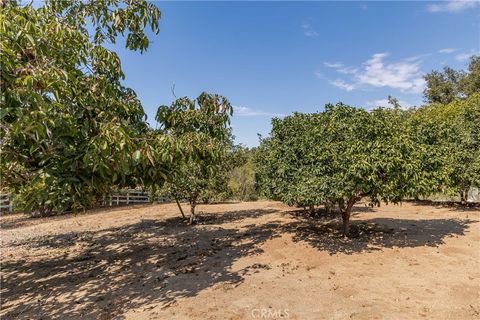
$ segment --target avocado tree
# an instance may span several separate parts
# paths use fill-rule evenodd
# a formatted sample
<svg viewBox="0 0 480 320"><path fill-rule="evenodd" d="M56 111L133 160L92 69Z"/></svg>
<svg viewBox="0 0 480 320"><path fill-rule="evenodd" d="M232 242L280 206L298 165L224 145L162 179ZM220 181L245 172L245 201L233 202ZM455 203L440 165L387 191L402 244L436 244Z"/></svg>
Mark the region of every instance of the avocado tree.
<svg viewBox="0 0 480 320"><path fill-rule="evenodd" d="M365 197L370 205L379 205L381 201L397 202L410 193L415 182L415 172L417 163L411 154L414 146L408 135L404 125L404 112L399 109L376 109L370 112L341 104L326 106L324 112L313 114L295 114L282 120L274 118L270 137L262 141L257 158L258 166L258 180L266 195L293 205L307 206L323 204L337 205L341 213L343 224L343 234L348 235L351 210L356 202Z"/></svg>
<svg viewBox="0 0 480 320"><path fill-rule="evenodd" d="M18 196L17 204L23 203L24 209L44 214L87 208L94 204L114 185L126 182L125 177L133 171L136 163L132 155L139 150L136 139L145 133L147 128L144 111L134 91L121 85L123 74L118 56L103 45L106 41L114 43L118 35L125 36L127 49L145 51L150 44L144 30L148 25L157 34L160 12L156 6L146 1L121 1L117 0L93 1L72 0L68 1L47 1L40 7L35 7L31 4L20 5L13 1L2 2L0 15L1 85L1 125L0 129L2 185Z"/></svg>
<svg viewBox="0 0 480 320"><path fill-rule="evenodd" d="M322 162L326 161L325 154L318 150L319 146L315 141L315 129L323 127L324 117L320 114L309 114L296 113L283 119L273 118L272 123L272 128L270 137L263 139L255 155L256 178L262 192L266 197L284 202L289 205L308 207L313 210L313 206L325 203L325 196L323 178L318 170Z"/></svg>
<svg viewBox="0 0 480 320"><path fill-rule="evenodd" d="M218 178L219 171L225 170L224 163L227 159L228 151L232 144L232 137L229 125L233 110L229 102L225 97L204 92L197 98L192 100L186 97L177 99L172 105L159 107L156 118L160 126L159 133L191 146L182 150L182 156L172 161L170 171L166 183L163 187L167 195L175 199L183 217L184 215L178 200L185 199L190 203L190 223L195 222L195 209L198 202L213 184L212 180Z"/></svg>
<svg viewBox="0 0 480 320"><path fill-rule="evenodd" d="M2 150L1 162L2 186L17 195L16 204L23 204L24 209L43 214L56 213L90 207L104 195L113 185L126 183L125 177L133 171L136 163L132 155L140 149L136 139L146 132L145 113L134 91L121 85L123 74L118 56L103 45L106 41L114 43L118 35L125 36L127 49L145 51L150 44L144 30L148 25L157 34L160 12L156 6L146 1L121 1L117 0L93 1L72 0L68 1L46 1L41 7L35 8L32 4L20 5L13 1L2 2L0 15L1 87L0 139Z"/></svg>
<svg viewBox="0 0 480 320"><path fill-rule="evenodd" d="M418 173L424 176L424 183L418 186L417 193L424 196L437 192L453 192L460 196L461 201L465 202L469 188L480 185L480 169L479 165L480 153L480 94L474 94L465 99L456 99L447 104L436 103L424 106L410 113L407 123L412 137L415 143L417 156L420 160L421 168Z"/></svg>
<svg viewBox="0 0 480 320"><path fill-rule="evenodd" d="M454 123L458 136L452 135L448 143L452 151L450 154L450 163L454 166L449 181L449 187L455 192L459 194L461 202L464 203L467 201L468 192L470 188L480 186L480 94L476 94L462 101L457 101L452 103L458 110L458 117Z"/></svg>

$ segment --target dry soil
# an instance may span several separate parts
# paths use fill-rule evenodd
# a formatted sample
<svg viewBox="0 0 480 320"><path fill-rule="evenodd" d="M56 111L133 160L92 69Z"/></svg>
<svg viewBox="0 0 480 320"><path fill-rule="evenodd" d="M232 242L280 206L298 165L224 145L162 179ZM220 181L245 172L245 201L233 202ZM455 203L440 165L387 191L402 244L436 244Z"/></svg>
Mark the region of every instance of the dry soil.
<svg viewBox="0 0 480 320"><path fill-rule="evenodd" d="M171 204L137 206L90 211L84 214L38 219L17 215L1 217L1 319L305 319L480 319L480 209L465 209L408 203L370 208L362 204L356 205L353 217L352 238L342 239L339 230L339 222L337 216L307 217L300 212L276 202L248 202L206 205L199 206L199 223L191 227L181 220L175 206Z"/></svg>

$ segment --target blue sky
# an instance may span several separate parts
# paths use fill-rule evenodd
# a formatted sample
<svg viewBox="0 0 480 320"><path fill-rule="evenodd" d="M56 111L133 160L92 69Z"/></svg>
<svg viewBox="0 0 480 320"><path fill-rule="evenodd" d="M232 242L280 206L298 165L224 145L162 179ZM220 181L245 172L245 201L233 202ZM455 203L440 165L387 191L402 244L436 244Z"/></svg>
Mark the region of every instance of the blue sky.
<svg viewBox="0 0 480 320"><path fill-rule="evenodd" d="M360 107L369 108L384 104L388 94L396 97L406 106L422 104L423 74L434 69L440 69L447 65L457 68L465 68L469 55L480 52L480 3L459 1L425 2L156 2L162 13L159 35L151 35L152 43L146 53L130 52L122 48L120 42L114 48L120 56L126 77L125 84L136 91L142 102L150 123L154 123L154 116L158 106L171 103L174 99L171 90L174 84L176 96L196 97L203 91L222 94L227 97L235 108L232 124L237 143L252 146L258 145L257 133L268 136L271 117L287 115L295 111L308 112L321 111L326 103L342 102Z"/></svg>

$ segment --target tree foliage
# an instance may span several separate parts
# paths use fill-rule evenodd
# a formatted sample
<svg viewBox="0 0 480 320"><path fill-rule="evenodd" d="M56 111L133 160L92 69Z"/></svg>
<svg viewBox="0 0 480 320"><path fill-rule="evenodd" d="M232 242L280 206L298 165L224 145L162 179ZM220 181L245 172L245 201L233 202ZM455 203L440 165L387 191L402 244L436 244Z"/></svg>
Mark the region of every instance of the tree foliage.
<svg viewBox="0 0 480 320"><path fill-rule="evenodd" d="M254 159L256 151L256 148L238 147L234 155L234 163L230 172L229 175L228 187L231 193L231 198L241 201L253 201L258 200L259 196L256 184L255 173L256 172L255 167Z"/></svg>
<svg viewBox="0 0 480 320"><path fill-rule="evenodd" d="M457 99L447 104L436 103L424 106L411 112L408 121L408 125L415 143L417 156L420 160L421 168L418 172L424 176L424 184L417 186L417 194L425 196L437 192L453 192L460 195L461 200L465 201L469 188L480 185L480 94L476 93L465 99Z"/></svg>
<svg viewBox="0 0 480 320"><path fill-rule="evenodd" d="M312 114L303 114L297 113L284 119L273 119L271 136L261 142L257 160L259 183L267 196L280 200L290 205L311 206L324 204L338 206L344 222L344 234L348 233L350 213L353 205L362 198L366 198L371 205L378 205L382 201L398 202L410 193L418 178L415 174L419 163L413 157L414 146L404 125L405 113L399 109L377 109L370 112L341 104L327 105L324 112Z"/></svg>
<svg viewBox="0 0 480 320"><path fill-rule="evenodd" d="M429 103L436 103L447 104L452 102L458 98L466 98L476 93L480 92L480 56L471 56L467 72L460 70L456 70L450 67L444 67L443 71L437 71L435 70L425 75L426 85L424 92L425 99Z"/></svg>
<svg viewBox="0 0 480 320"><path fill-rule="evenodd" d="M222 96L209 94L204 92L197 98L192 100L186 97L177 99L172 105L159 107L156 118L160 125L159 133L171 137L175 140L182 141L191 146L198 146L198 148L185 148L181 157L172 162L169 175L164 188L167 195L177 201L185 199L189 202L191 208L190 215L190 222L195 221L195 208L200 199L210 197L212 192L217 192L226 185L225 175L228 171L228 154L232 144L232 137L229 125L233 110L228 100ZM179 207L183 216L184 214L180 206Z"/></svg>
<svg viewBox="0 0 480 320"><path fill-rule="evenodd" d="M132 174L141 157L131 157L144 149L137 140L147 132L143 108L134 91L121 85L123 74L118 56L103 46L106 41L113 43L118 35L126 35L126 48L143 51L148 48L149 43L143 29L148 26L156 33L161 12L154 5L145 1L119 1L115 0L91 1L72 0L68 1L48 1L38 9L29 4L21 6L13 2L4 3L0 13L1 84L1 127L0 136L2 147L1 167L2 171L2 186L9 189L19 196L15 203L23 205L24 209L43 213L60 212L90 207L111 189L112 185L128 183L126 177Z"/></svg>

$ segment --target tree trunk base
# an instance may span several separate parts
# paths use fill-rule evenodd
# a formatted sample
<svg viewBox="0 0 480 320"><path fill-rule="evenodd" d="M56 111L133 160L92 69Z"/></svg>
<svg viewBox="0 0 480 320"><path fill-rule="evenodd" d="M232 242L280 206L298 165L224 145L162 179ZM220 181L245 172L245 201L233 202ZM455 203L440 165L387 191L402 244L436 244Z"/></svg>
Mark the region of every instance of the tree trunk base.
<svg viewBox="0 0 480 320"><path fill-rule="evenodd" d="M347 211L343 212L342 213L342 235L347 238L350 232L350 214L351 212L348 208Z"/></svg>

